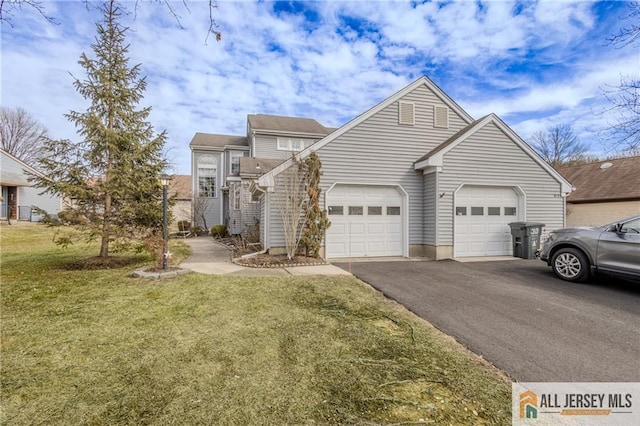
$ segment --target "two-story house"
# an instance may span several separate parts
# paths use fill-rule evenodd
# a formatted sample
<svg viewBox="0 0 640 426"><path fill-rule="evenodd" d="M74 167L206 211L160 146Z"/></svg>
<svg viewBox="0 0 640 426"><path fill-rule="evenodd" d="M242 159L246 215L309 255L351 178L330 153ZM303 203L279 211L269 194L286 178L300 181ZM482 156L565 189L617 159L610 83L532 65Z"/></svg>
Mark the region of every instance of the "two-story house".
<svg viewBox="0 0 640 426"><path fill-rule="evenodd" d="M295 154L307 148L330 133L333 129L326 128L313 119L258 114L247 116L247 134L243 136L196 133L190 144L192 156L192 186L194 190L193 211L194 221L197 226L209 228L217 224L226 224L230 234L246 234L255 230L260 224L260 199L263 192L255 186L256 179Z"/></svg>
<svg viewBox="0 0 640 426"><path fill-rule="evenodd" d="M422 77L337 129L328 129L313 120L259 115L248 115L246 136L196 135L191 143L196 203L205 199L211 207L207 214L207 225L227 223L232 233L243 232L253 221L259 223L260 241L269 253L282 253L285 243L279 207L286 196L281 189L289 167L293 166L292 151L300 161L314 151L322 162L321 193L320 201L331 222L324 243L324 256L328 258L375 256L427 257L433 259L510 255L513 249L509 223L521 221L542 222L551 230L565 225L565 198L573 189L570 183L551 167L505 123L493 113L476 120L427 77Z"/></svg>

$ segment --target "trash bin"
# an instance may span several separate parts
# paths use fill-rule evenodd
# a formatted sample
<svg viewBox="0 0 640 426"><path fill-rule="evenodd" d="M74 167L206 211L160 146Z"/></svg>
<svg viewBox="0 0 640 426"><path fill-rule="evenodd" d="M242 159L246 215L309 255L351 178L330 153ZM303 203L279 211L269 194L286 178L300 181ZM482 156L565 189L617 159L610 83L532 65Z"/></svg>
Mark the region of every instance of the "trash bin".
<svg viewBox="0 0 640 426"><path fill-rule="evenodd" d="M510 223L513 247L513 256L525 259L534 259L540 248L540 241L542 230L545 224L534 222L514 222Z"/></svg>

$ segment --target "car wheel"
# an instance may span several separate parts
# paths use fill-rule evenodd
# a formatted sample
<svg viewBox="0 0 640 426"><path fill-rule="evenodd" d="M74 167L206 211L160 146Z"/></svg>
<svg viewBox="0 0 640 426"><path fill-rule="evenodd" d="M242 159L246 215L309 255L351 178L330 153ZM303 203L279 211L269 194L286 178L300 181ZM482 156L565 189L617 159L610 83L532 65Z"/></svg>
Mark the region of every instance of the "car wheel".
<svg viewBox="0 0 640 426"><path fill-rule="evenodd" d="M583 252L574 248L561 248L553 255L551 264L554 272L558 277L564 280L574 282L585 282L591 277L589 261Z"/></svg>

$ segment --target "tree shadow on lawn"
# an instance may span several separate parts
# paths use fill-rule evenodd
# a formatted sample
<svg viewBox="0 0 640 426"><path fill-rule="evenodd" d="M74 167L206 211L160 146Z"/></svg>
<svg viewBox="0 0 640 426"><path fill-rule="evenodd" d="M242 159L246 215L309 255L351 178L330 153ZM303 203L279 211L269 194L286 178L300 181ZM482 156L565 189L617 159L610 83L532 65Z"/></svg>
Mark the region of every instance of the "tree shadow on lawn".
<svg viewBox="0 0 640 426"><path fill-rule="evenodd" d="M115 269L137 265L149 260L147 257L141 256L115 256L103 257L96 256L88 258L78 259L72 261L61 263L59 267L64 270L102 270Z"/></svg>

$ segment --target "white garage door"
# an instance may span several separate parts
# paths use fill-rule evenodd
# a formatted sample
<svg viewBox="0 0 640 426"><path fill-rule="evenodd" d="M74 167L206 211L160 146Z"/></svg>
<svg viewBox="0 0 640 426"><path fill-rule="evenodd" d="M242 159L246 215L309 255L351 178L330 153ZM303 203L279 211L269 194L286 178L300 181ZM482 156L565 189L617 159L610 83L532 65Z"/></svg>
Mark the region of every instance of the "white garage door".
<svg viewBox="0 0 640 426"><path fill-rule="evenodd" d="M403 256L402 219L402 196L395 187L356 185L336 185L327 194L328 215L331 225L327 232L326 241L326 250L328 258L378 256Z"/></svg>
<svg viewBox="0 0 640 426"><path fill-rule="evenodd" d="M455 257L488 256L512 255L512 240L510 228L507 224L518 220L518 196L512 188L501 187L465 186L456 193L455 200L455 239L454 243Z"/></svg>

